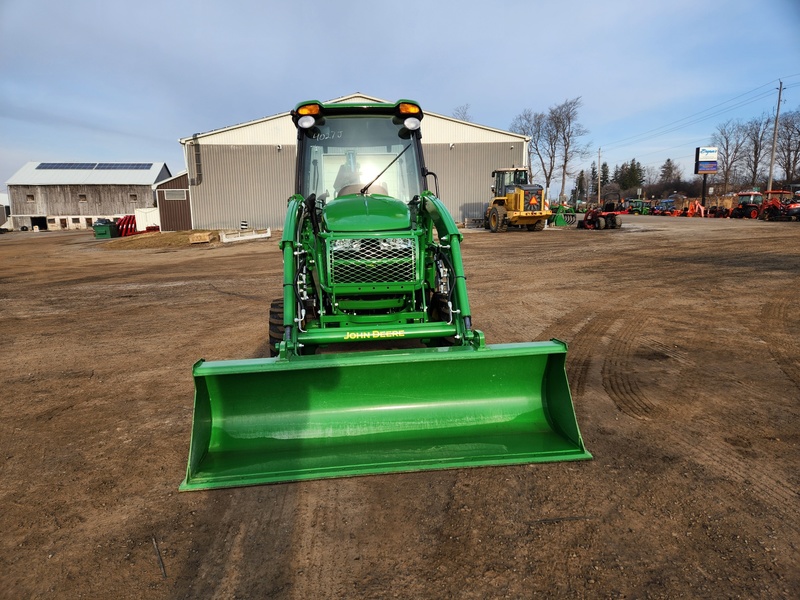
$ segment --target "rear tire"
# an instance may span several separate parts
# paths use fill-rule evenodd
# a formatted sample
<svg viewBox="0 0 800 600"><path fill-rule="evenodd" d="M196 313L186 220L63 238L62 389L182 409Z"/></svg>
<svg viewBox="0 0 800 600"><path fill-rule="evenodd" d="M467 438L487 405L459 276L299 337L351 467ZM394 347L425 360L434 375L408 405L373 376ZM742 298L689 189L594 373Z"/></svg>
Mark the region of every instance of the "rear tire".
<svg viewBox="0 0 800 600"><path fill-rule="evenodd" d="M602 230L606 228L606 222L605 218L601 217L598 217L596 221L596 227L598 230Z"/></svg>
<svg viewBox="0 0 800 600"><path fill-rule="evenodd" d="M283 321L284 304L283 299L276 299L271 302L269 316L269 356L274 357L278 356L277 346L283 339L284 330Z"/></svg>

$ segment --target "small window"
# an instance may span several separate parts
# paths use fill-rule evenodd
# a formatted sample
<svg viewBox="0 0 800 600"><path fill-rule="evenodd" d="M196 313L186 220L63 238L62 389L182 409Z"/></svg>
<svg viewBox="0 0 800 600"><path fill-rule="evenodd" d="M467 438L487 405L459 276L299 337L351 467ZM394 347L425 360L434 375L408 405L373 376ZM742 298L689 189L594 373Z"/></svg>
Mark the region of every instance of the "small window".
<svg viewBox="0 0 800 600"><path fill-rule="evenodd" d="M48 217L47 222L51 224L55 224L56 223L56 219L54 218L49 218Z"/></svg>
<svg viewBox="0 0 800 600"><path fill-rule="evenodd" d="M73 217L71 220L73 224L80 224L80 218Z"/></svg>
<svg viewBox="0 0 800 600"><path fill-rule="evenodd" d="M164 194L164 200L185 200L185 190L163 190Z"/></svg>
<svg viewBox="0 0 800 600"><path fill-rule="evenodd" d="M78 197L78 201L81 202L87 202L87 198L85 194L79 194Z"/></svg>
<svg viewBox="0 0 800 600"><path fill-rule="evenodd" d="M129 197L130 202L132 203L136 203L138 199L138 198L137 194L130 194Z"/></svg>
<svg viewBox="0 0 800 600"><path fill-rule="evenodd" d="M34 195L30 194L29 194L27 195L26 196L26 201L29 202L34 202L35 200L35 199Z"/></svg>

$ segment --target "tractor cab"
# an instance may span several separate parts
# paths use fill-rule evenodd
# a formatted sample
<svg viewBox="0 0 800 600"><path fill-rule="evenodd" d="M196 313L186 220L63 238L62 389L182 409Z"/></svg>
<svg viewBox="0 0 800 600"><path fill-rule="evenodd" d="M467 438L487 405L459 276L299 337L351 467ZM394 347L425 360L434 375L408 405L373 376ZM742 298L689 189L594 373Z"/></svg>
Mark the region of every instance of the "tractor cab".
<svg viewBox="0 0 800 600"><path fill-rule="evenodd" d="M738 193L730 216L733 218L748 218L757 219L760 213L763 201L763 195L757 191L746 191Z"/></svg>
<svg viewBox="0 0 800 600"><path fill-rule="evenodd" d="M499 169L493 172L492 176L496 179L493 188L495 195L502 196L512 192L518 186L524 186L528 184L528 173L527 169L510 169Z"/></svg>

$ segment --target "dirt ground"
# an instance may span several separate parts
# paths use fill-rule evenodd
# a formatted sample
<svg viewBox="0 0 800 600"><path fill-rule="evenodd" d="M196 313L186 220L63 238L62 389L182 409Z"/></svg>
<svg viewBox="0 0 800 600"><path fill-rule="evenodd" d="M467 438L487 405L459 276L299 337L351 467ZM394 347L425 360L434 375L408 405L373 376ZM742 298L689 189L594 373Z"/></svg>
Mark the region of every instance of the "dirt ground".
<svg viewBox="0 0 800 600"><path fill-rule="evenodd" d="M127 250L124 241L94 240L91 233L11 233L0 236L0 496L0 598L425 598L800 598L800 384L800 223L630 216L621 230L466 231L463 249L475 324L491 344L559 338L569 342L567 369L579 422L592 461L396 474L186 493L176 491L186 469L193 401L192 364L201 357L214 360L266 356L268 302L280 293L281 263L276 239L227 245L165 245Z"/></svg>

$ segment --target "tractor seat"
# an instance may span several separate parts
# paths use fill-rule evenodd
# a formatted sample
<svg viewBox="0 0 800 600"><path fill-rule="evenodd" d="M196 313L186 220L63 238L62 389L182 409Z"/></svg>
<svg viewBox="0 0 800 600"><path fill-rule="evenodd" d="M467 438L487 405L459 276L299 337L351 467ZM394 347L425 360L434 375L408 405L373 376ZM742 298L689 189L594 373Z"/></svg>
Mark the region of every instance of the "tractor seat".
<svg viewBox="0 0 800 600"><path fill-rule="evenodd" d="M359 194L364 185L365 184L350 184L352 185L343 186L337 194L337 198L344 195ZM388 195L388 191L385 185L380 183L373 183L367 191L370 194L377 194Z"/></svg>

